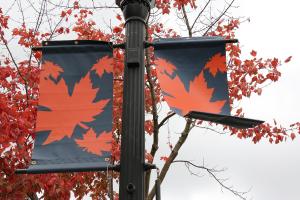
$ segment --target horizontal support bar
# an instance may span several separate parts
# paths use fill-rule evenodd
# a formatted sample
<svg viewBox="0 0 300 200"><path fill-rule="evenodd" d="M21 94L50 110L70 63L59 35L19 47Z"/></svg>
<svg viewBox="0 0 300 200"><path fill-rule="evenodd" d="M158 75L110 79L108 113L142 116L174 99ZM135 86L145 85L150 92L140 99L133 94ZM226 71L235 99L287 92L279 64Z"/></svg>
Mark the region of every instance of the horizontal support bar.
<svg viewBox="0 0 300 200"><path fill-rule="evenodd" d="M72 45L59 45L43 46L38 46L32 47L32 51L40 51L48 49L59 48L71 48L78 46L80 45L78 45L70 44ZM110 46L113 48L118 48L125 49L125 43L121 43L123 44L118 44ZM79 46L82 47L87 47L92 46L94 47L101 44L96 44L92 45L92 44L90 45L81 45Z"/></svg>
<svg viewBox="0 0 300 200"><path fill-rule="evenodd" d="M185 117L187 117L201 120L213 122L221 124L243 129L248 128L252 128L263 123L265 121L250 119L246 118L242 118L234 116L223 115L217 114L208 113L202 112L192 111L185 115Z"/></svg>
<svg viewBox="0 0 300 200"><path fill-rule="evenodd" d="M42 42L42 46L54 46L71 45L104 45L106 44L111 46L113 44L110 42L95 40L52 40L50 41L44 41Z"/></svg>
<svg viewBox="0 0 300 200"><path fill-rule="evenodd" d="M156 40L152 43L153 44L149 43L146 45L152 46L156 49L160 49L173 48L179 47L198 46L207 46L221 44L233 43L237 43L239 41L236 39L226 39L222 37L196 37L192 38L180 38L160 39Z"/></svg>
<svg viewBox="0 0 300 200"><path fill-rule="evenodd" d="M32 51L36 51L51 50L57 50L70 49L76 51L76 48L80 49L81 48L85 48L85 52L87 52L88 48L92 48L89 50L94 51L104 51L111 50L112 46L105 45L56 45L54 46L42 46L32 47Z"/></svg>
<svg viewBox="0 0 300 200"><path fill-rule="evenodd" d="M40 51L48 49L52 49L57 48L57 49L61 48L65 48L82 47L91 47L102 46L106 46L110 48L113 48L113 44L110 42L101 41L91 40L59 40L55 41L44 41L42 42L42 46L38 46L32 47L32 51Z"/></svg>
<svg viewBox="0 0 300 200"><path fill-rule="evenodd" d="M78 172L89 172L100 171L104 171L111 170L118 171L120 170L120 166L118 165L109 165L111 166L99 167L94 167L76 168L69 168L65 167L57 168L50 168L48 169L44 167L43 169L41 166L31 166L27 169L18 169L14 172L17 174L35 174L54 173L59 173Z"/></svg>
<svg viewBox="0 0 300 200"><path fill-rule="evenodd" d="M120 44L113 44L113 48L118 48L125 49L125 47L126 43L122 43Z"/></svg>

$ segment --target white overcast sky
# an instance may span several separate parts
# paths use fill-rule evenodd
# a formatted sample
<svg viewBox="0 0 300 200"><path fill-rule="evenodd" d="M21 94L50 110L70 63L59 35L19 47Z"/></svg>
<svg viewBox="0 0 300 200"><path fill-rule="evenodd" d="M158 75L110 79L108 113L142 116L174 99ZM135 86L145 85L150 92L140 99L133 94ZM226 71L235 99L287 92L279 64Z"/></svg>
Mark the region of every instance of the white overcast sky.
<svg viewBox="0 0 300 200"><path fill-rule="evenodd" d="M250 17L250 23L242 24L237 36L243 48L243 52L247 54L253 49L257 50L258 56L269 57L277 57L283 60L289 56L293 56L292 62L281 67L282 77L277 83L271 85L264 90L261 96L254 96L250 99L243 102L243 106L247 117L261 119L268 121L275 119L284 124L300 121L300 111L298 103L300 99L300 93L298 87L300 83L299 75L300 71L300 41L299 32L300 6L298 1L292 0L281 1L277 0L240 0L235 4L241 6L232 13L238 16ZM234 186L237 190L244 191L250 190L247 197L257 200L299 200L300 194L299 186L300 174L300 158L298 154L300 150L300 138L280 144L272 145L266 142L254 144L249 140L239 140L235 136L221 135L194 129L179 155L178 159L192 160L196 165L204 162L207 167L228 168L220 177L229 178L227 184ZM183 164L173 164L161 188L163 200L234 200L238 198L224 190L210 177L204 172L200 170L200 177L190 175ZM165 145L169 127L171 140L176 140L176 134L182 130L177 125L182 121L177 118L170 122L161 135L160 146L164 152L168 152ZM114 15L100 15L101 19L109 22L108 18ZM0 0L0 5L2 6L9 0Z"/></svg>

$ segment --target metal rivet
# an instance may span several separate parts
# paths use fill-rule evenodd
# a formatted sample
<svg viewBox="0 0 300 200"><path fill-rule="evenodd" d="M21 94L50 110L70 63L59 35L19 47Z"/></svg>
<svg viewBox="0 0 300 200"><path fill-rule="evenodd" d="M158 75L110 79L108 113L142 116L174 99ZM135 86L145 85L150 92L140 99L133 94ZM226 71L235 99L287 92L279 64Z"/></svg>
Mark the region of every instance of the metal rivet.
<svg viewBox="0 0 300 200"><path fill-rule="evenodd" d="M31 161L32 166L33 165L36 165L38 163L35 161Z"/></svg>
<svg viewBox="0 0 300 200"><path fill-rule="evenodd" d="M108 158L103 159L107 162L111 159Z"/></svg>
<svg viewBox="0 0 300 200"><path fill-rule="evenodd" d="M45 44L46 47L48 44L48 42L43 43Z"/></svg>
<svg viewBox="0 0 300 200"><path fill-rule="evenodd" d="M74 41L74 44L78 45L76 44L80 43L78 41Z"/></svg>
<svg viewBox="0 0 300 200"><path fill-rule="evenodd" d="M128 192L129 193L133 193L135 190L135 186L133 185L135 184L129 183L126 188Z"/></svg>

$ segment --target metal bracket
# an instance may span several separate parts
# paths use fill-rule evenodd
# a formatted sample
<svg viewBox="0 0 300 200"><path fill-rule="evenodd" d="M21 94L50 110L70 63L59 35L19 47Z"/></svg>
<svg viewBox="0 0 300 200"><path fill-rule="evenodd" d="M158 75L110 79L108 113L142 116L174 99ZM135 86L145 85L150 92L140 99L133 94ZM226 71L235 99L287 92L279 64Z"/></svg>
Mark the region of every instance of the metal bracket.
<svg viewBox="0 0 300 200"><path fill-rule="evenodd" d="M155 45L151 42L144 42L144 48L154 47L153 46Z"/></svg>
<svg viewBox="0 0 300 200"><path fill-rule="evenodd" d="M118 48L125 49L126 47L125 48L126 44L127 43L122 43L118 44L113 44L112 47L114 48Z"/></svg>
<svg viewBox="0 0 300 200"><path fill-rule="evenodd" d="M146 171L154 169L158 169L157 168L155 164L145 163L144 164L144 170Z"/></svg>

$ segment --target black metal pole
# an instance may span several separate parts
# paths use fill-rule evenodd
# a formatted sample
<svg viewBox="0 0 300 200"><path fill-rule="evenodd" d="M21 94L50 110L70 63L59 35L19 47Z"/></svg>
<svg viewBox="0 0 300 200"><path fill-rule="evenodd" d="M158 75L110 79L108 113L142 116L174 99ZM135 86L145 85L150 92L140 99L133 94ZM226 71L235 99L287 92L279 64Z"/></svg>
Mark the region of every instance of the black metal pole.
<svg viewBox="0 0 300 200"><path fill-rule="evenodd" d="M145 118L144 103L144 53L145 33L146 29L145 24L149 15L150 7L148 0L122 0L119 4L123 12L126 22L126 49L124 79L123 109L122 120L121 160L120 169L120 186L119 190L120 200L144 200L144 174L145 170L144 163L145 145L144 122Z"/></svg>

